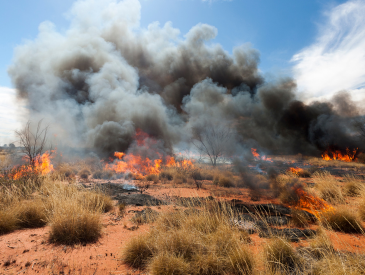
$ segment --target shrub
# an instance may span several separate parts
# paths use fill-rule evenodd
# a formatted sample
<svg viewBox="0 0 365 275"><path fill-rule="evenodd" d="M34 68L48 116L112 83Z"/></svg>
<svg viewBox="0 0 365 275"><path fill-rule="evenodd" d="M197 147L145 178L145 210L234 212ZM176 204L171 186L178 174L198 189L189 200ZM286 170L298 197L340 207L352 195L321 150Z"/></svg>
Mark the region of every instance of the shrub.
<svg viewBox="0 0 365 275"><path fill-rule="evenodd" d="M294 271L296 269L300 267L301 263L300 257L296 253L292 246L288 242L284 240L279 238L274 238L265 248L265 254L267 263L270 270L275 272L282 271L286 272L290 271Z"/></svg>
<svg viewBox="0 0 365 275"><path fill-rule="evenodd" d="M292 209L291 214L291 220L290 220L293 225L300 227L306 227L308 226L310 221L311 221L311 216L310 218L309 214L304 211L297 209Z"/></svg>
<svg viewBox="0 0 365 275"><path fill-rule="evenodd" d="M9 233L13 231L17 228L17 219L16 215L7 209L8 210L0 210L0 235Z"/></svg>
<svg viewBox="0 0 365 275"><path fill-rule="evenodd" d="M362 181L358 178L357 178L352 175L346 175L344 179L345 180L344 193L349 196L353 197L361 195L364 189L364 185Z"/></svg>
<svg viewBox="0 0 365 275"><path fill-rule="evenodd" d="M120 216L124 216L125 214L127 205L123 203L122 203L118 205L119 214Z"/></svg>
<svg viewBox="0 0 365 275"><path fill-rule="evenodd" d="M169 172L165 171L162 171L159 176L160 179L163 180L167 180L169 181L173 179L173 175Z"/></svg>
<svg viewBox="0 0 365 275"><path fill-rule="evenodd" d="M159 180L158 176L154 174L149 174L151 175L147 175L146 178L147 181L153 181L153 183L157 184Z"/></svg>
<svg viewBox="0 0 365 275"><path fill-rule="evenodd" d="M114 205L113 200L108 196L100 192L90 191L84 191L79 194L78 199L80 203L80 205L82 205L91 211L95 211L108 212L113 209Z"/></svg>
<svg viewBox="0 0 365 275"><path fill-rule="evenodd" d="M90 170L85 168L83 169L78 173L81 179L88 179L88 178L91 174Z"/></svg>
<svg viewBox="0 0 365 275"><path fill-rule="evenodd" d="M55 209L51 218L50 241L52 242L69 245L80 243L88 243L97 241L101 235L102 226L99 212L93 212L78 205L73 202L65 201L63 206Z"/></svg>
<svg viewBox="0 0 365 275"><path fill-rule="evenodd" d="M142 234L144 235L139 235L129 240L124 248L122 252L122 258L125 263L135 268L141 268L145 267L148 261L152 258L154 247L153 242L152 244L153 239L151 234Z"/></svg>
<svg viewBox="0 0 365 275"><path fill-rule="evenodd" d="M312 240L310 241L309 245L310 252L315 258L320 259L326 257L330 254L334 252L335 252L335 250L331 241L328 236L324 233L323 229L318 232L316 237Z"/></svg>
<svg viewBox="0 0 365 275"><path fill-rule="evenodd" d="M329 172L325 171L323 172L317 172L313 174L313 179L315 184L315 188L319 191L320 195L321 198L327 201L332 203L343 202L344 198L341 189L338 184L338 182Z"/></svg>
<svg viewBox="0 0 365 275"><path fill-rule="evenodd" d="M22 201L18 207L17 212L18 225L21 227L26 228L35 228L44 226L47 222L46 211L44 203L40 200L33 200L31 201Z"/></svg>
<svg viewBox="0 0 365 275"><path fill-rule="evenodd" d="M234 185L234 183L232 179L226 177L223 177L219 178L219 180L218 185L222 187L227 187L225 188L233 187Z"/></svg>
<svg viewBox="0 0 365 275"><path fill-rule="evenodd" d="M169 275L173 274L176 275L180 275L191 274L190 270L190 266L188 262L186 262L184 258L181 256L177 256L174 254L170 254L162 253L152 258L152 259L148 269L150 274L153 275Z"/></svg>
<svg viewBox="0 0 365 275"><path fill-rule="evenodd" d="M332 211L329 211L322 214L323 221L322 221L324 226L328 228L330 228L336 231L340 231L346 233L363 233L363 229L360 221L355 214L351 213L348 209L344 208L339 208Z"/></svg>
<svg viewBox="0 0 365 275"><path fill-rule="evenodd" d="M102 179L103 177L103 171L101 170L97 170L99 171L95 171L92 176L94 179Z"/></svg>

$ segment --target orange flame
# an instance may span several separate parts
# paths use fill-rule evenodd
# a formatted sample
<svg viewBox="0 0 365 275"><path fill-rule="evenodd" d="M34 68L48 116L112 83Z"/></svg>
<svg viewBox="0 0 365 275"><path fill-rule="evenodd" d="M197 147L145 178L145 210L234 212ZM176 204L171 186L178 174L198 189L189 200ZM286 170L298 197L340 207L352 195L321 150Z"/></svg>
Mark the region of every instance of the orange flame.
<svg viewBox="0 0 365 275"><path fill-rule="evenodd" d="M53 166L51 163L51 157L49 152L47 152L42 155L38 155L35 160L34 165L35 166L27 165L23 165L19 167L14 167L7 176L12 179L15 180L19 179L25 176L29 173L36 173L38 174L45 175L49 173L54 170ZM1 175L2 178L5 175Z"/></svg>
<svg viewBox="0 0 365 275"><path fill-rule="evenodd" d="M299 167L293 168L295 167L291 167L287 170L290 172L296 175L298 175L302 172L305 171L301 168L297 168Z"/></svg>
<svg viewBox="0 0 365 275"><path fill-rule="evenodd" d="M354 160L357 152L358 148L353 150L351 153L347 147L346 152L346 154L342 154L342 152L338 150L332 151L328 149L322 155L323 160L329 161L330 160L339 160L347 162L350 162Z"/></svg>
<svg viewBox="0 0 365 275"><path fill-rule="evenodd" d="M298 202L293 206L294 208L304 210L314 215L318 218L320 218L320 213L323 212L333 211L335 209L324 200L320 198L314 196L308 193L304 190L301 188L296 188L295 191L299 198Z"/></svg>
<svg viewBox="0 0 365 275"><path fill-rule="evenodd" d="M253 148L251 148L251 152L254 157L256 160L260 160L272 162L272 159L265 156L266 155L260 156L261 155L257 153L257 149Z"/></svg>
<svg viewBox="0 0 365 275"><path fill-rule="evenodd" d="M158 174L161 172L162 166L173 167L177 167L188 168L193 166L193 162L189 160L184 160L178 161L173 157L169 156L163 157L158 151L153 151L156 157L155 159L151 159L147 157L144 157L130 153L126 154L122 152L115 152L114 155L117 159L112 163L106 164L105 168L113 171L119 174L125 173L129 172L137 175L142 177L149 174ZM142 131L138 129L135 136L136 144L137 146L141 146L148 147L146 140L148 139L151 144L157 143L146 134ZM151 147L149 150L153 150Z"/></svg>

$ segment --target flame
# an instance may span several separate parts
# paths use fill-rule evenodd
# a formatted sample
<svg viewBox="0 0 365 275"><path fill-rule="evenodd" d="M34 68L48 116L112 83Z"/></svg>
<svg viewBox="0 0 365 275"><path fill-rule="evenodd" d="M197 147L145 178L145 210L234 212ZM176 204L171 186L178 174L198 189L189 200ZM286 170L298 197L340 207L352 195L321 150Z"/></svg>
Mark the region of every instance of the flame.
<svg viewBox="0 0 365 275"><path fill-rule="evenodd" d="M320 198L314 196L310 194L304 190L300 187L296 187L294 191L299 196L299 200L296 204L291 207L293 207L297 209L304 210L314 215L319 219L320 217L320 213L326 212L335 210L335 209L324 200Z"/></svg>
<svg viewBox="0 0 365 275"><path fill-rule="evenodd" d="M265 156L266 155L260 156L261 155L257 153L257 149L253 148L251 148L251 152L254 157L256 160L260 160L272 162L272 159Z"/></svg>
<svg viewBox="0 0 365 275"><path fill-rule="evenodd" d="M342 154L342 152L338 150L335 150L333 151L329 149L325 151L322 155L323 160L329 161L330 160L339 160L347 162L350 162L354 160L357 152L358 148L353 150L351 153L347 147L346 149L346 154Z"/></svg>
<svg viewBox="0 0 365 275"><path fill-rule="evenodd" d="M190 160L181 160L177 161L174 157L168 156L164 156L160 153L153 149L154 148L149 147L149 150L152 151L155 156L155 159L152 159L131 153L126 154L122 152L115 152L114 155L116 158L112 163L106 164L105 169L113 171L119 174L123 174L128 172L143 177L150 174L159 174L163 166L170 167L180 167L186 169L191 167L195 164ZM145 133L138 129L135 136L136 144L138 146L148 147L149 143L155 144L156 142Z"/></svg>
<svg viewBox="0 0 365 275"><path fill-rule="evenodd" d="M287 170L296 175L300 175L298 174L304 171L303 169L298 167L294 168L295 167L291 167Z"/></svg>
<svg viewBox="0 0 365 275"><path fill-rule="evenodd" d="M53 166L51 163L51 156L50 152L47 152L42 155L38 155L35 159L34 164L34 166L30 165L24 165L15 167L6 175L10 178L14 180L20 179L30 173L35 173L43 175L45 175L49 173L54 170ZM26 157L22 158L26 160ZM1 175L2 178L5 175Z"/></svg>

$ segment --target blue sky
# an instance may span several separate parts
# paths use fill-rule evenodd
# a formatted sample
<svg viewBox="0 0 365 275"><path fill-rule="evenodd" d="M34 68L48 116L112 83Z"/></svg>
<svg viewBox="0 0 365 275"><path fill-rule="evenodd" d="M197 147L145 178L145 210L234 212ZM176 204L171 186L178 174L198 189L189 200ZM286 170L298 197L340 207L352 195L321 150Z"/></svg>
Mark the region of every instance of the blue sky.
<svg viewBox="0 0 365 275"><path fill-rule="evenodd" d="M147 27L151 22L158 21L162 25L166 22L171 21L174 27L180 29L182 34L187 33L190 28L199 23L206 23L217 27L218 35L215 41L223 45L226 50L230 52L233 47L245 43L250 43L261 52L261 62L260 69L264 72L274 72L285 69L289 66L288 62L295 53L313 41L318 30L317 25L323 21L323 12L345 1L293 0L283 0L277 1L261 0L204 1L198 0L141 0L142 9L141 20L141 27ZM1 35L0 52L0 86L11 87L11 81L7 74L7 68L11 62L14 48L28 39L32 40L37 37L39 24L47 20L53 22L61 33L70 26L66 15L74 0L13 0L0 2L0 31Z"/></svg>
<svg viewBox="0 0 365 275"><path fill-rule="evenodd" d="M346 1L334 0L216 0L140 0L141 8L140 28L147 28L150 23L157 21L162 25L171 20L174 28L180 29L181 37L198 23L206 23L218 28L218 35L213 42L221 44L226 51L231 52L234 47L242 44L249 43L260 52L260 69L267 78L290 75L297 81L299 94L302 99L327 98L342 89L350 90L353 95L362 98L365 93L365 0L350 0ZM39 25L45 21L53 22L58 32L65 33L69 28L67 13L76 0L1 0L0 5L0 32L1 36L0 51L0 144L11 141L14 128L19 127L23 113L17 109L24 110L25 106L15 101L15 93L6 70L12 61L13 53L16 46L24 44L28 40L37 39ZM21 114L17 118L14 114Z"/></svg>

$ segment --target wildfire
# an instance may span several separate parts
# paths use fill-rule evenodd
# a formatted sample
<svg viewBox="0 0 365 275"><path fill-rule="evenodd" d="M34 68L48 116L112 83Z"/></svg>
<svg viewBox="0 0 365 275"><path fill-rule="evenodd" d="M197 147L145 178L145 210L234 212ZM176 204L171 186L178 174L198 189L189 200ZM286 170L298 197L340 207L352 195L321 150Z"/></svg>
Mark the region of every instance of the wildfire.
<svg viewBox="0 0 365 275"><path fill-rule="evenodd" d="M265 156L266 155L261 156L259 155L261 154L257 153L257 149L253 148L251 148L251 152L254 157L256 160L260 160L272 162L272 159Z"/></svg>
<svg viewBox="0 0 365 275"><path fill-rule="evenodd" d="M295 192L299 198L298 202L293 206L294 208L304 210L314 215L318 218L320 218L320 213L323 212L333 211L335 209L324 200L320 198L314 196L306 192L306 191L299 187L298 186L295 190Z"/></svg>
<svg viewBox="0 0 365 275"><path fill-rule="evenodd" d="M290 172L296 175L298 175L304 171L302 168L297 168L299 167L293 168L295 167L291 167L287 170Z"/></svg>
<svg viewBox="0 0 365 275"><path fill-rule="evenodd" d="M332 160L339 160L347 162L351 162L351 161L355 160L355 156L357 152L358 148L353 150L352 153L347 147L346 152L346 154L342 154L342 152L338 150L335 150L333 151L329 149L325 151L322 155L322 158L327 161Z"/></svg>
<svg viewBox="0 0 365 275"><path fill-rule="evenodd" d="M126 154L122 152L115 152L114 155L116 158L113 163L107 164L105 168L113 171L119 174L126 173L132 173L143 177L144 176L150 174L159 174L163 166L170 167L180 167L185 169L193 166L193 161L184 159L182 160L177 160L173 157L169 156L165 156L153 148L153 146L149 146L157 143L145 133L141 130L137 130L135 137L137 147L141 147L148 148L149 152L151 152L154 157L153 159L148 157L143 157L139 155L131 153Z"/></svg>
<svg viewBox="0 0 365 275"><path fill-rule="evenodd" d="M16 180L22 177L23 177L29 173L36 173L38 174L45 175L49 173L54 170L52 165L51 162L51 156L49 152L47 152L42 155L37 156L34 162L34 165L23 165L21 166L15 167L6 175L10 178ZM5 175L0 175L3 176Z"/></svg>

